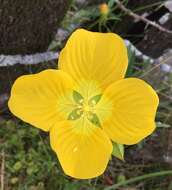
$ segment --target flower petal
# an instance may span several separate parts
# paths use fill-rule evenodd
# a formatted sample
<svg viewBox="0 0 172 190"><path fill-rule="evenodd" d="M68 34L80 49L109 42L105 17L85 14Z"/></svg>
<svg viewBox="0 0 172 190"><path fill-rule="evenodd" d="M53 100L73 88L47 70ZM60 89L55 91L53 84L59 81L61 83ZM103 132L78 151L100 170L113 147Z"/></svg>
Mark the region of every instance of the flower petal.
<svg viewBox="0 0 172 190"><path fill-rule="evenodd" d="M86 179L96 177L102 174L104 171L110 158L112 150L112 144L110 140L101 128L92 125L89 121L84 123L82 119L71 122L61 122L50 130L50 141L52 148L56 153L58 157L63 169L66 174L72 177L80 179Z"/></svg>
<svg viewBox="0 0 172 190"><path fill-rule="evenodd" d="M21 119L45 131L49 131L49 130L55 123L64 119L61 111L62 107L60 103L65 102L64 98L66 94L70 92L73 87L72 79L65 72L56 70L46 70L37 74L27 75L20 77L16 80L12 88L11 95L8 105L12 113Z"/></svg>
<svg viewBox="0 0 172 190"><path fill-rule="evenodd" d="M103 89L111 83L123 78L125 74L128 64L127 49L125 46L124 42L117 34L109 33L103 33L93 32L87 31L83 29L78 29L72 34L67 43L65 47L60 54L59 61L59 68L69 74L74 78L76 82L80 82L82 80L90 80L99 82Z"/></svg>
<svg viewBox="0 0 172 190"><path fill-rule="evenodd" d="M158 97L156 93L152 88L152 87L142 80L133 78L123 79L111 85L106 89L102 98L100 101L100 107L104 99L108 99L111 103L111 116L103 122L103 128L110 138L115 142L128 145L137 143L144 138L152 133L155 128L155 123L154 121L157 108L159 101Z"/></svg>

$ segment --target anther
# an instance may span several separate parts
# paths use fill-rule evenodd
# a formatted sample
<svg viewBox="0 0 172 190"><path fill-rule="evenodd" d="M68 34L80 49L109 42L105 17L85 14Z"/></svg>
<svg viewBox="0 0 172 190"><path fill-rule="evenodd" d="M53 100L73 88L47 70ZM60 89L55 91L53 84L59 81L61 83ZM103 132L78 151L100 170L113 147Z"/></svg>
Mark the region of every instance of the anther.
<svg viewBox="0 0 172 190"><path fill-rule="evenodd" d="M97 101L93 100L90 102L94 105L96 105L96 102Z"/></svg>
<svg viewBox="0 0 172 190"><path fill-rule="evenodd" d="M76 113L77 115L81 115L81 110L77 110Z"/></svg>
<svg viewBox="0 0 172 190"><path fill-rule="evenodd" d="M79 105L77 107L78 109L82 109L83 106Z"/></svg>
<svg viewBox="0 0 172 190"><path fill-rule="evenodd" d="M84 101L84 99L80 99L79 102L79 103L83 103Z"/></svg>

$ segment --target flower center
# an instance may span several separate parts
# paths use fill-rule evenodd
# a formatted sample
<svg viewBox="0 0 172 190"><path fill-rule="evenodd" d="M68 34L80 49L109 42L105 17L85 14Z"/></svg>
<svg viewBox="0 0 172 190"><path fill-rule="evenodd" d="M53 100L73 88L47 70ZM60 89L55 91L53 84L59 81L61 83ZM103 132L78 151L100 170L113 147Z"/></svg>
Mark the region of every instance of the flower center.
<svg viewBox="0 0 172 190"><path fill-rule="evenodd" d="M82 107L83 112L90 112L91 110L90 106L88 105L83 105L83 109Z"/></svg>
<svg viewBox="0 0 172 190"><path fill-rule="evenodd" d="M99 95L94 96L90 98L84 98L79 92L75 91L73 91L73 97L75 104L73 111L68 115L68 120L76 120L82 117L85 119L87 119L92 123L97 126L101 126L100 123L98 116L96 114L96 105L99 101L101 97L101 94Z"/></svg>

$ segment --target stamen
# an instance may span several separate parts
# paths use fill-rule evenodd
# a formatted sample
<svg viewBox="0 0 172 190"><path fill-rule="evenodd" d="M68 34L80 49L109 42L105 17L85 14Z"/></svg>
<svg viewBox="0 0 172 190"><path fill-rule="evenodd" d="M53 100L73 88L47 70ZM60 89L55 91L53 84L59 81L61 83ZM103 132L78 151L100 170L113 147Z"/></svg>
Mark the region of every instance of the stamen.
<svg viewBox="0 0 172 190"><path fill-rule="evenodd" d="M77 108L78 109L82 109L83 106L82 105L78 105Z"/></svg>
<svg viewBox="0 0 172 190"><path fill-rule="evenodd" d="M96 105L96 102L97 101L93 100L90 102L94 105Z"/></svg>
<svg viewBox="0 0 172 190"><path fill-rule="evenodd" d="M96 112L97 112L96 109L97 109L96 106L97 104L100 100L102 95L100 94L97 95L90 98L86 101L82 95L78 92L77 91L73 91L73 98L76 104L75 105L75 109L69 114L68 119L71 120L76 120L82 117L82 118L87 119L93 124L99 127L101 126L99 119ZM78 150L75 147L73 150L74 152Z"/></svg>
<svg viewBox="0 0 172 190"><path fill-rule="evenodd" d="M77 115L81 115L82 110L81 112L81 110L77 110L76 113Z"/></svg>
<svg viewBox="0 0 172 190"><path fill-rule="evenodd" d="M80 99L79 102L80 103L82 104L84 101L84 99Z"/></svg>

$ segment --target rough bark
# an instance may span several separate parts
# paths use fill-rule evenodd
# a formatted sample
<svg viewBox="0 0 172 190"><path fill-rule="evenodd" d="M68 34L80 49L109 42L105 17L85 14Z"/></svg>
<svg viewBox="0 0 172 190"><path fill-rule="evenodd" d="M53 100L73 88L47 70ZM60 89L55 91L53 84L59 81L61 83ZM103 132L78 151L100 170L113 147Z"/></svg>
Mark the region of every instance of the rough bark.
<svg viewBox="0 0 172 190"><path fill-rule="evenodd" d="M56 31L58 25L64 16L70 4L71 0L0 0L0 54L27 54L40 52L44 52L53 38Z"/></svg>

